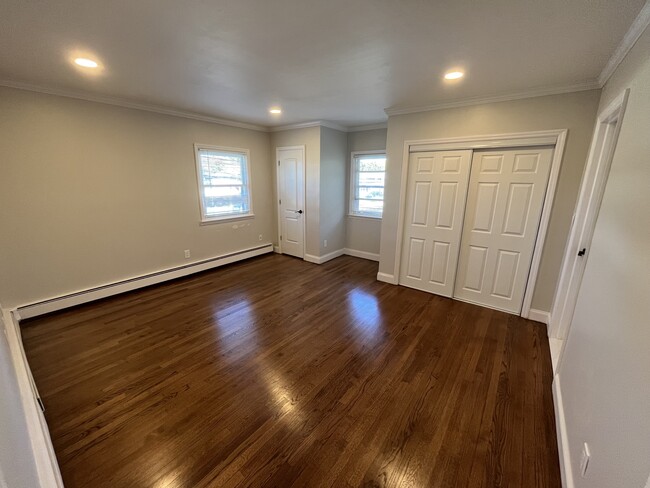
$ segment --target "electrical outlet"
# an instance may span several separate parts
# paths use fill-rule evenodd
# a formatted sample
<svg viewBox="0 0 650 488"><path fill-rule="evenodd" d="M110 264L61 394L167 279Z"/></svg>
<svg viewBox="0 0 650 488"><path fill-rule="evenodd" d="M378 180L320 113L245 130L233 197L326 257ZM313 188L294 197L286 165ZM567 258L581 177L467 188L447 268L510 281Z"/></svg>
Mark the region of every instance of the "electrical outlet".
<svg viewBox="0 0 650 488"><path fill-rule="evenodd" d="M324 247L327 248L328 244L327 240L324 240Z"/></svg>
<svg viewBox="0 0 650 488"><path fill-rule="evenodd" d="M586 478L590 460L590 450L588 444L585 442L583 445L580 468L581 477Z"/></svg>
<svg viewBox="0 0 650 488"><path fill-rule="evenodd" d="M261 235L260 233L258 239L260 241L262 241L263 237L262 233Z"/></svg>
<svg viewBox="0 0 650 488"><path fill-rule="evenodd" d="M190 250L184 250L184 256L186 259L191 257L191 253Z"/></svg>

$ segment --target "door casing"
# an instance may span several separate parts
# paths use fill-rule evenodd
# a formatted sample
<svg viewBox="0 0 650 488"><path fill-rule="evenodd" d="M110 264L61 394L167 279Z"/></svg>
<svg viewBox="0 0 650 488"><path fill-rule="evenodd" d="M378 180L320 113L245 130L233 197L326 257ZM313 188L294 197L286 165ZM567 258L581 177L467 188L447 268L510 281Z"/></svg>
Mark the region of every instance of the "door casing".
<svg viewBox="0 0 650 488"><path fill-rule="evenodd" d="M551 314L551 322L549 329L549 338L566 339L575 308L578 294L596 224L598 213L601 205L630 91L626 89L598 115L587 162L580 188L572 225L566 247ZM585 255L578 256L578 251L583 248L587 250Z"/></svg>

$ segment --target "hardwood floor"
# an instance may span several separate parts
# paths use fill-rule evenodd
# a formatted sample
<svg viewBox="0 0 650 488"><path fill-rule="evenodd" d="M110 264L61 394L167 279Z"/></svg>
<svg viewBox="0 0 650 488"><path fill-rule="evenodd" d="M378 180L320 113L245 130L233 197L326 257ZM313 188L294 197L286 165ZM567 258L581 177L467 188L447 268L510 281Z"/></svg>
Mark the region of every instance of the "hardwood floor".
<svg viewBox="0 0 650 488"><path fill-rule="evenodd" d="M551 389L552 373L545 326L508 314L376 281L377 263L345 256L319 266L281 255L269 255L23 323L24 344L42 399L66 487L313 487L561 487Z"/></svg>

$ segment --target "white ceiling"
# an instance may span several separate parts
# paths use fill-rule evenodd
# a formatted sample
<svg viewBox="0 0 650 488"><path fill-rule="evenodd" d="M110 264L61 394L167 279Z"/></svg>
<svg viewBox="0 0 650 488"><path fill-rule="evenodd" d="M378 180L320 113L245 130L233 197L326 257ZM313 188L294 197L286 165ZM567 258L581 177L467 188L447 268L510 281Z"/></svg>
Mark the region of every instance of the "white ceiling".
<svg viewBox="0 0 650 488"><path fill-rule="evenodd" d="M548 87L580 86L594 82L644 4L644 0L457 0L451 1L413 0L0 0L0 80L35 85L51 89L117 98L189 112L271 126L323 119L348 126L385 121L384 108L414 107L474 97L494 96ZM72 65L69 59L81 54L100 60L104 69L91 76ZM449 85L441 80L445 69L461 67L468 73L463 81ZM278 103L285 112L277 119L268 114L268 108Z"/></svg>

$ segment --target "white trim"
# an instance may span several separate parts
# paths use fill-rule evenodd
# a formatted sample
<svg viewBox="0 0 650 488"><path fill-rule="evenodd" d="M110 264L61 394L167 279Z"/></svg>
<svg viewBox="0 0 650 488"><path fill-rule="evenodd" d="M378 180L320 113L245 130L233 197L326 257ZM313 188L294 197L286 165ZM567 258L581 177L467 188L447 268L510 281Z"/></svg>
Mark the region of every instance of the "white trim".
<svg viewBox="0 0 650 488"><path fill-rule="evenodd" d="M280 180L279 176L280 160L279 152L283 150L300 150L302 153L302 173L303 179L302 183L303 189L303 201L302 203L304 208L302 221L303 241L303 256L296 256L304 259L306 248L306 217L307 213L306 208L306 170L307 166L306 157L306 145L296 145L294 146L286 146L276 147L276 160L278 164L275 164L276 188L276 202L278 233L278 253L283 254L282 247L282 216L280 202L281 197L280 193Z"/></svg>
<svg viewBox="0 0 650 488"><path fill-rule="evenodd" d="M560 470L563 488L574 488L574 485L567 431L559 375L555 375L552 386L556 425L556 432L559 456Z"/></svg>
<svg viewBox="0 0 650 488"><path fill-rule="evenodd" d="M406 107L385 108L385 113L389 116L403 115L408 114L469 106L509 101L575 92L598 89L602 86L595 80L591 80L586 82L581 83L548 87L541 87L514 93L491 96L485 96L466 98L426 105Z"/></svg>
<svg viewBox="0 0 650 488"><path fill-rule="evenodd" d="M340 249L321 256L309 255L311 254L305 254L304 259L305 261L310 262L316 264L322 264L329 261L341 256L345 254L345 249Z"/></svg>
<svg viewBox="0 0 650 488"><path fill-rule="evenodd" d="M142 103L120 98L74 91L64 89L52 88L10 80L0 80L0 86L75 99L139 110L171 116L190 119L222 125L263 132L269 132L268 127L260 125L215 117L187 111L178 110L152 104Z"/></svg>
<svg viewBox="0 0 650 488"><path fill-rule="evenodd" d="M358 132L374 130L383 129L387 129L388 125L387 122L383 122L385 123L372 124L355 126L348 127L347 132Z"/></svg>
<svg viewBox="0 0 650 488"><path fill-rule="evenodd" d="M345 126L330 122L322 120L315 120L317 121L312 121L301 123L292 124L280 126L275 126L268 128L268 132L279 132L288 130L292 130L305 128L318 127L325 127L343 132L348 132L348 128Z"/></svg>
<svg viewBox="0 0 650 488"><path fill-rule="evenodd" d="M563 350L563 340L552 338L548 338L550 352L553 371L554 374L557 374L559 370L560 358L561 354Z"/></svg>
<svg viewBox="0 0 650 488"><path fill-rule="evenodd" d="M395 275L387 274L389 273L378 272L377 275L377 280L383 282L395 285L399 284L398 283L395 277Z"/></svg>
<svg viewBox="0 0 650 488"><path fill-rule="evenodd" d="M279 246L274 245L273 248L273 252L279 254L281 254Z"/></svg>
<svg viewBox="0 0 650 488"><path fill-rule="evenodd" d="M250 218L254 218L253 201L253 187L251 171L250 153L249 149L220 146L206 144L194 143L195 163L200 211L200 224L208 224ZM237 213L210 217L206 215L204 198L203 197L203 180L201 175L202 171L200 153L201 150L224 152L228 152L243 155L245 156L246 172L244 176L242 186L245 186L248 194L248 210L244 213Z"/></svg>
<svg viewBox="0 0 650 488"><path fill-rule="evenodd" d="M200 221L198 225L202 226L223 223L227 223L229 222L242 220L253 219L255 218L255 214L251 213L247 213L245 214L241 214L227 215L219 217L212 218L205 220Z"/></svg>
<svg viewBox="0 0 650 488"><path fill-rule="evenodd" d="M347 213L346 216L347 218L358 219L367 219L377 221L381 221L383 218L383 216L373 216L365 214L351 214Z"/></svg>
<svg viewBox="0 0 650 488"><path fill-rule="evenodd" d="M535 321L543 323L548 326L550 324L550 320L551 316L549 312L544 311L535 309L530 309L526 318Z"/></svg>
<svg viewBox="0 0 650 488"><path fill-rule="evenodd" d="M523 301L521 315L525 317L529 314L536 285L543 251L554 202L556 190L565 148L567 134L568 130L563 130L558 133L551 164L551 169L548 182L536 239L527 283Z"/></svg>
<svg viewBox="0 0 650 488"><path fill-rule="evenodd" d="M268 128L268 132L274 133L283 131L315 127L325 127L347 133L352 132L359 132L380 129L387 129L387 122L373 124L354 126L347 126L323 120L316 120L307 122L291 124L279 126L273 126Z"/></svg>
<svg viewBox="0 0 650 488"><path fill-rule="evenodd" d="M588 255L581 257L577 257L577 251L583 248L590 249L597 217L603 197L629 94L628 88L598 115L595 126L586 166L583 173L579 194L574 213L573 221L565 248L563 261L555 292L551 315L553 319L550 325L550 337L560 339L567 337L574 311L585 265L580 260L588 259ZM611 125L615 121L616 126L611 133Z"/></svg>
<svg viewBox="0 0 650 488"><path fill-rule="evenodd" d="M418 143L410 148L410 153L423 152L457 150L460 144L464 150L469 149L473 150L488 149L509 148L533 146L555 145L557 141L558 135L557 131L539 131L537 136L529 136L530 133L514 134L506 134L495 136L490 135L473 137L469 141L467 137L456 137L439 139L429 144L423 143Z"/></svg>
<svg viewBox="0 0 650 488"><path fill-rule="evenodd" d="M25 418L40 488L63 488L63 483L45 418L37 400L31 377L31 372L23 350L18 321L19 316L6 310L2 310L2 319L16 376L19 392L19 397Z"/></svg>
<svg viewBox="0 0 650 488"><path fill-rule="evenodd" d="M421 147L425 147L429 150L439 150L438 148L461 150L483 148L502 147L542 146L555 145L548 184L534 250L521 312L520 316L527 317L529 313L534 291L554 198L566 141L567 129L498 134L422 140L410 140L404 141L404 145L400 192L395 259L393 270L393 277L399 276L401 262L402 244L404 228L404 214L406 206L406 192L408 173L409 156L411 152L417 152Z"/></svg>
<svg viewBox="0 0 650 488"><path fill-rule="evenodd" d="M598 82L601 87L604 86L619 65L623 60L645 30L650 24L650 0L646 2L633 22L625 35L601 72L598 78Z"/></svg>
<svg viewBox="0 0 650 488"><path fill-rule="evenodd" d="M378 253L372 253L365 251L358 250L347 248L345 248L344 251L345 254L351 256L369 260L378 262L380 257Z"/></svg>
<svg viewBox="0 0 650 488"><path fill-rule="evenodd" d="M83 289L66 295L54 297L34 303L21 305L17 309L23 319L33 317L118 294L174 279L268 253L273 252L273 245L269 243L255 247L213 257L209 259L198 261L185 265L160 270L149 274L134 276L118 282L110 283L89 289Z"/></svg>

